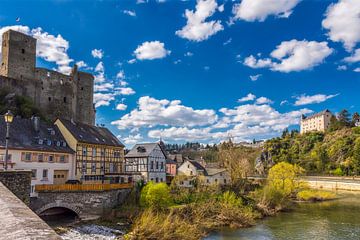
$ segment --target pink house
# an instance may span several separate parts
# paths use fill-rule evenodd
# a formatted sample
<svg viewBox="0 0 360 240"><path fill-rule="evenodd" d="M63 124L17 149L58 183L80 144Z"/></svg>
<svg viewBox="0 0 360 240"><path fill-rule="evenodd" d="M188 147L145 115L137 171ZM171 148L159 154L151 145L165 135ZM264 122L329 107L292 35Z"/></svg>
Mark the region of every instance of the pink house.
<svg viewBox="0 0 360 240"><path fill-rule="evenodd" d="M177 170L177 163L175 161L168 159L166 161L166 177L167 183L171 183L172 179L176 176Z"/></svg>

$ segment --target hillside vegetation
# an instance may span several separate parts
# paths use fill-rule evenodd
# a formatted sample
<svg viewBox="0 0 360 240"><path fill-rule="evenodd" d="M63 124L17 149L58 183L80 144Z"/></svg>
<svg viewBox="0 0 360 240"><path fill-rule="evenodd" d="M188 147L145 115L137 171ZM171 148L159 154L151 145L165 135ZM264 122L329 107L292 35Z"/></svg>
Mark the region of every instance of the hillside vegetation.
<svg viewBox="0 0 360 240"><path fill-rule="evenodd" d="M274 163L285 161L291 163L295 163L305 169L307 173L341 175L360 175L360 127L355 127L355 123L359 116L356 112L351 120L347 111L343 110L337 117L332 119L330 127L327 132L311 132L304 134L300 134L295 131L289 132L285 130L281 137L268 140L265 144L264 149L269 155Z"/></svg>

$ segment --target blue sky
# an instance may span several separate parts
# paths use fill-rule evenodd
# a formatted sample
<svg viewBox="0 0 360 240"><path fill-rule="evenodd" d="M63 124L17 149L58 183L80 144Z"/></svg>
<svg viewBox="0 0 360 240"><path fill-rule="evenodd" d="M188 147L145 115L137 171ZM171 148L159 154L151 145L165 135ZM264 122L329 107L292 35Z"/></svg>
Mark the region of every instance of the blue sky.
<svg viewBox="0 0 360 240"><path fill-rule="evenodd" d="M359 112L360 56L360 0L262 0L224 1L220 0L184 1L167 0L131 1L81 1L59 0L54 1L3 1L0 10L0 33L11 27L38 38L38 66L52 68L67 73L73 64L78 63L82 70L92 72L95 76L95 103L97 107L97 123L107 125L128 147L137 142L157 141L161 136L166 142L198 141L204 143L215 143L232 136L236 141L268 138L278 135L285 127L296 128L302 114L310 114L327 108L336 113L344 108Z"/></svg>

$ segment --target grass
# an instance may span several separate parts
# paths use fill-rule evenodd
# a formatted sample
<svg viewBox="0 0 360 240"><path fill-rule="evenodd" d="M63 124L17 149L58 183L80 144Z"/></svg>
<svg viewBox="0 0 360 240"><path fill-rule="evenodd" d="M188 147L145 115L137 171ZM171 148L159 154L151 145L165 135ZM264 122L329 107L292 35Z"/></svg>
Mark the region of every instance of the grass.
<svg viewBox="0 0 360 240"><path fill-rule="evenodd" d="M321 201L334 199L336 198L336 194L331 192L319 190L304 190L299 192L298 192L296 196L297 199L303 201Z"/></svg>

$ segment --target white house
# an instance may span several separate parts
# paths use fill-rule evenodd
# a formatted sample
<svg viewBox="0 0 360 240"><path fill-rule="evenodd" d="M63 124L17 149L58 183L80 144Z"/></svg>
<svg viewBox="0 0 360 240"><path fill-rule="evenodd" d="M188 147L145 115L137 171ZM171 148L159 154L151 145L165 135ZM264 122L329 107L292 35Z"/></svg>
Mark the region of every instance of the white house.
<svg viewBox="0 0 360 240"><path fill-rule="evenodd" d="M206 168L203 166L198 162L194 160L186 160L178 169L178 174L180 175L184 175L188 177L187 180L182 180L180 183L181 186L187 187L191 187L192 185L193 180L197 177L202 176L204 180L204 183L208 185L213 184L225 185L230 183L231 180L230 175L226 169L220 168Z"/></svg>
<svg viewBox="0 0 360 240"><path fill-rule="evenodd" d="M68 180L75 179L74 166L74 153L69 147L60 132L58 128L54 125L41 122L39 118L25 119L15 118L10 126L10 134L8 156L8 170L28 170L32 171L31 191L31 196L36 196L35 190L35 185L48 184L63 184ZM5 162L5 137L6 125L3 118L0 115L0 170L4 168Z"/></svg>
<svg viewBox="0 0 360 240"><path fill-rule="evenodd" d="M126 173L132 173L135 181L142 179L146 182L150 181L159 182L166 182L166 155L165 153L158 143L145 143L141 144L136 144L125 156L125 164L124 168Z"/></svg>

